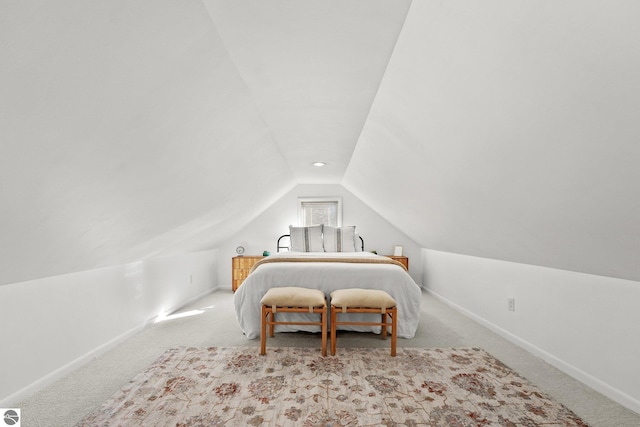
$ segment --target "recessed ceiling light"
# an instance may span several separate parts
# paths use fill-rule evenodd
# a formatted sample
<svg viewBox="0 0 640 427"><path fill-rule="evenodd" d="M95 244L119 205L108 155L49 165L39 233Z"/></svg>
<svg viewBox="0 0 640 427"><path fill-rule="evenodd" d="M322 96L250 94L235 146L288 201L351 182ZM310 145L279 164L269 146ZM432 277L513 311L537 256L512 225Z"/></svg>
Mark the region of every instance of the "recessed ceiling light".
<svg viewBox="0 0 640 427"><path fill-rule="evenodd" d="M326 165L326 163L324 162L314 162L313 165L317 167L321 167Z"/></svg>

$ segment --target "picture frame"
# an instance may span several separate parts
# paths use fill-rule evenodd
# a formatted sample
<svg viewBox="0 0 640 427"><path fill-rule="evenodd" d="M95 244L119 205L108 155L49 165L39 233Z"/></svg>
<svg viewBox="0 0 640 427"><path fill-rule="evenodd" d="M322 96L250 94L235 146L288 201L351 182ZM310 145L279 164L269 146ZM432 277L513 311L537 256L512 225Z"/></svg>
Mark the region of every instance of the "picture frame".
<svg viewBox="0 0 640 427"><path fill-rule="evenodd" d="M394 250L393 255L396 256L403 256L403 246L396 245L395 247L394 245Z"/></svg>

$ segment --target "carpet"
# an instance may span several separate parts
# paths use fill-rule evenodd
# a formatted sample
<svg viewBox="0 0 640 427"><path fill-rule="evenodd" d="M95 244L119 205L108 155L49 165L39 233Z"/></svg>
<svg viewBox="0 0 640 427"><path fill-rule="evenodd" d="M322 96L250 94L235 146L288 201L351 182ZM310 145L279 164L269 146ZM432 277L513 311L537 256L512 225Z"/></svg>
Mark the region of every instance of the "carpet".
<svg viewBox="0 0 640 427"><path fill-rule="evenodd" d="M399 348L397 358L390 357L388 348L349 349L340 347L336 356L322 357L317 348L267 348L267 356L260 356L256 348L184 348L172 348L133 379L99 408L80 422L78 426L329 426L512 426L587 426L581 419L485 351L477 348L430 349Z"/></svg>

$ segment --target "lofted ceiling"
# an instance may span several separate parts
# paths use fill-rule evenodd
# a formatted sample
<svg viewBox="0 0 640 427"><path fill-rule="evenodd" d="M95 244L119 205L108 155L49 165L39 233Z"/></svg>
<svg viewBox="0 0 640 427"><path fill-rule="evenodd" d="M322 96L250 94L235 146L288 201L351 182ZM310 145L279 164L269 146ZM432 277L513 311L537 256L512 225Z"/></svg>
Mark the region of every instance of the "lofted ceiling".
<svg viewBox="0 0 640 427"><path fill-rule="evenodd" d="M103 1L1 1L0 6L0 78L4 83L0 100L0 231L0 285L139 260L173 248L215 247L298 184L340 183L424 248L428 248L640 281L640 119L640 33L636 25L640 3L630 0L601 1L409 0L113 0ZM311 166L316 160L328 163L323 169Z"/></svg>
<svg viewBox="0 0 640 427"><path fill-rule="evenodd" d="M274 1L246 0L236 1L204 0L212 20L239 74L251 93L264 121L299 183L339 183L347 167L409 8L410 0L375 0L321 1L278 0ZM314 161L327 163L321 170L313 166Z"/></svg>
<svg viewBox="0 0 640 427"><path fill-rule="evenodd" d="M342 184L426 248L634 280L640 280L640 34L636 21L640 14L640 2L618 1L605 5L597 1L528 2L524 1L414 1L411 7Z"/></svg>

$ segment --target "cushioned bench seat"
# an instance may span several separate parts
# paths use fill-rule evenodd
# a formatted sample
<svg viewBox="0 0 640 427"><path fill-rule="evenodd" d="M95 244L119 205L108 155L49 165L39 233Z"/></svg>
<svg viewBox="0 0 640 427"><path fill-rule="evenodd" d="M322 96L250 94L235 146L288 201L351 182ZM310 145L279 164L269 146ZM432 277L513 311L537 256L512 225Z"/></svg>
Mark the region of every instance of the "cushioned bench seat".
<svg viewBox="0 0 640 427"><path fill-rule="evenodd" d="M325 294L320 290L297 287L276 287L268 290L261 300L262 307L261 328L261 346L260 355L266 354L266 342L267 326L269 326L269 336L274 337L274 325L316 325L321 327L322 343L322 355L326 357L327 349L327 304ZM301 321L276 321L276 315L278 312L297 313L316 313L320 315L320 320L317 322Z"/></svg>
<svg viewBox="0 0 640 427"><path fill-rule="evenodd" d="M387 328L391 326L391 356L396 356L397 334L397 312L396 301L386 292L381 290L354 288L337 290L331 293L331 312L330 316L331 340L331 354L335 356L336 350L336 331L338 326L343 325L354 325L381 326L381 331L382 339L386 339L387 335ZM341 313L375 313L381 315L381 321L377 322L351 321L339 321L337 315Z"/></svg>

